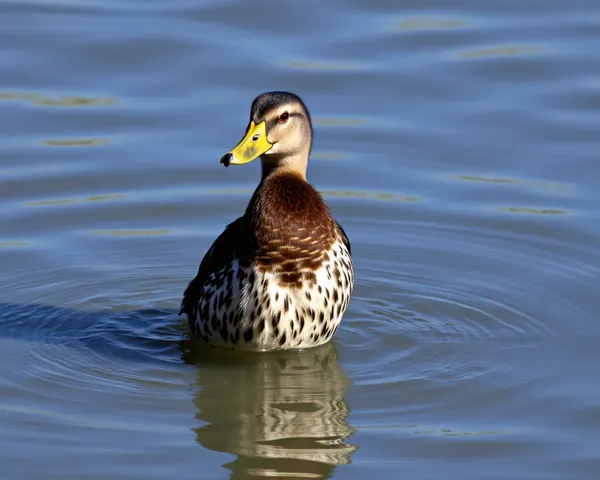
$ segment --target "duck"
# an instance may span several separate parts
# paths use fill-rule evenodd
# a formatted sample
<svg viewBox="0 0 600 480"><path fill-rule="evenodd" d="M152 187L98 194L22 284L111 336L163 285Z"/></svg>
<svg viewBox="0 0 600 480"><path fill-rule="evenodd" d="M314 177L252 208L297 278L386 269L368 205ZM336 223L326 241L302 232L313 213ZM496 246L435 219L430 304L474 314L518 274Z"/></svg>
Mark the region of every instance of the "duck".
<svg viewBox="0 0 600 480"><path fill-rule="evenodd" d="M233 350L265 351L303 349L319 346L330 341L338 329L353 292L354 274L350 241L344 229L334 218L322 196L306 179L313 138L313 127L309 110L299 96L291 92L273 91L259 94L251 104L249 122L242 140L219 160L224 166L248 164L259 157L261 162L261 178L242 216L229 223L207 251L200 264L196 275L184 291L179 314L187 315L191 337L201 343Z"/></svg>

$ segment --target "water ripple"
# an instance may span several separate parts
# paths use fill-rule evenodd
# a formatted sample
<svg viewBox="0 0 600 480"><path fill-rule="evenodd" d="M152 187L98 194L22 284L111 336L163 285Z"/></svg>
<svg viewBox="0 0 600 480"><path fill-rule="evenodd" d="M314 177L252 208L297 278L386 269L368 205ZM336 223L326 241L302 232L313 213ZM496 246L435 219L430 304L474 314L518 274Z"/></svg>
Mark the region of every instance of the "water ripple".
<svg viewBox="0 0 600 480"><path fill-rule="evenodd" d="M501 57L509 57L522 56L535 55L539 54L543 51L542 47L534 45L517 45L515 46L505 46L495 47L476 49L459 52L457 53L457 57L461 59L485 59Z"/></svg>
<svg viewBox="0 0 600 480"><path fill-rule="evenodd" d="M117 102L114 98L100 97L67 96L53 97L42 94L27 92L0 92L0 101L16 101L27 102L36 105L46 107L101 107L113 105Z"/></svg>

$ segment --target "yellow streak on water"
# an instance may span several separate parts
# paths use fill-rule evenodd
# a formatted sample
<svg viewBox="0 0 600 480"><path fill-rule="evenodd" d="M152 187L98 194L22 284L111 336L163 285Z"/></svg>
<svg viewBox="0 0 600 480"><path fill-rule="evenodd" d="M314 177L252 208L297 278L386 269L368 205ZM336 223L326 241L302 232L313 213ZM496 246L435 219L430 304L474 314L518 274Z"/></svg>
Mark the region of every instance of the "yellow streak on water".
<svg viewBox="0 0 600 480"><path fill-rule="evenodd" d="M109 194L107 195L101 195L77 198L65 199L60 199L42 200L26 202L26 206L47 206L66 205L82 203L89 202L93 202L112 201L121 200L126 198L126 194Z"/></svg>
<svg viewBox="0 0 600 480"><path fill-rule="evenodd" d="M415 17L410 17L404 19L392 28L403 31L427 30L436 29L455 29L467 27L467 22L461 19L451 18L437 18Z"/></svg>
<svg viewBox="0 0 600 480"><path fill-rule="evenodd" d="M321 191L321 194L326 197L338 197L361 198L389 201L408 202L417 202L421 201L421 198L414 196L401 195L397 194L381 192L355 191Z"/></svg>
<svg viewBox="0 0 600 480"><path fill-rule="evenodd" d="M489 48L477 49L462 51L457 53L457 57L463 59L485 58L504 57L512 56L531 55L542 53L542 49L540 46L530 45L514 46L493 47Z"/></svg>
<svg viewBox="0 0 600 480"><path fill-rule="evenodd" d="M0 101L4 100L9 101L19 101L28 102L37 105L55 107L92 107L112 105L116 103L116 99L109 97L93 97L71 96L50 97L45 95L26 92L0 92Z"/></svg>
<svg viewBox="0 0 600 480"><path fill-rule="evenodd" d="M510 213L522 214L539 215L565 215L569 213L569 211L564 209L537 208L532 207L500 207L500 211Z"/></svg>
<svg viewBox="0 0 600 480"><path fill-rule="evenodd" d="M447 175L446 177L450 179L473 182L514 185L520 185L528 187L533 187L541 189L546 193L557 195L568 195L570 191L570 185L544 181L540 181L506 177L488 177L464 174L457 175Z"/></svg>
<svg viewBox="0 0 600 480"><path fill-rule="evenodd" d="M104 145L108 144L110 140L105 138L91 138L87 139L50 139L44 140L43 144L48 146L71 147L93 146L97 146Z"/></svg>

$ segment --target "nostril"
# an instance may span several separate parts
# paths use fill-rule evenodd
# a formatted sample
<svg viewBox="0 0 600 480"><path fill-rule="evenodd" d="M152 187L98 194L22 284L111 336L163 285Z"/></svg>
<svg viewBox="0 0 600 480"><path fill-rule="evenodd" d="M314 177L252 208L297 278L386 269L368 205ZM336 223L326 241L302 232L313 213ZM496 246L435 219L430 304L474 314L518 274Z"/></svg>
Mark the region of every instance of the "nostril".
<svg viewBox="0 0 600 480"><path fill-rule="evenodd" d="M258 140L260 134L259 133L255 134L252 138L252 141L255 142Z"/></svg>
<svg viewBox="0 0 600 480"><path fill-rule="evenodd" d="M220 163L224 164L225 167L228 167L230 164L233 157L232 153L227 153L221 158Z"/></svg>

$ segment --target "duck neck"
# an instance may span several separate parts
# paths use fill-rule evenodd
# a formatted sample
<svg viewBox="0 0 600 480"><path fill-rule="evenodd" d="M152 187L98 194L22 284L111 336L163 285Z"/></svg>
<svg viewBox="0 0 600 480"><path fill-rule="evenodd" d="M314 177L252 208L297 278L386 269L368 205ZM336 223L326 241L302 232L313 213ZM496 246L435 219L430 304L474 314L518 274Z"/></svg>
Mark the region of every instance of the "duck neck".
<svg viewBox="0 0 600 480"><path fill-rule="evenodd" d="M282 157L275 157L271 155L263 155L261 158L261 182L274 175L282 173L283 174L293 174L301 178L306 182L306 178L308 163L308 154L304 154Z"/></svg>

